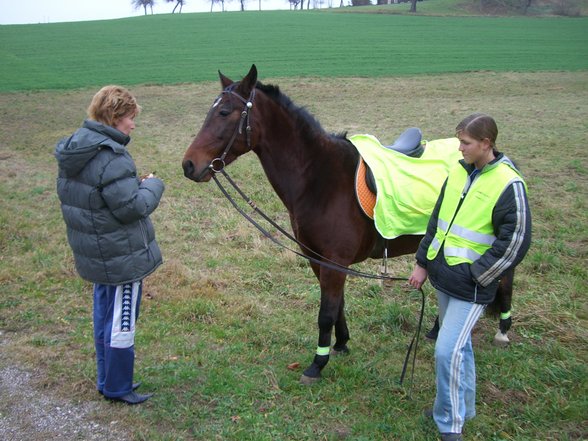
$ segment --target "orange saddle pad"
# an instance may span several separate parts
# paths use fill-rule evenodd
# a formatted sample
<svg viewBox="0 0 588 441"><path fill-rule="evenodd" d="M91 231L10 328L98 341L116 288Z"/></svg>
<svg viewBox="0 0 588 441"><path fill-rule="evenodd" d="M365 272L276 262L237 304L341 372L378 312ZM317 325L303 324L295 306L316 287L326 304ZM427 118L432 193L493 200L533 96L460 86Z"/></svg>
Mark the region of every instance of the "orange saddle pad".
<svg viewBox="0 0 588 441"><path fill-rule="evenodd" d="M376 195L367 187L366 178L367 167L363 159L360 157L356 171L355 184L356 197L362 210L370 219L374 219L374 210L376 202Z"/></svg>

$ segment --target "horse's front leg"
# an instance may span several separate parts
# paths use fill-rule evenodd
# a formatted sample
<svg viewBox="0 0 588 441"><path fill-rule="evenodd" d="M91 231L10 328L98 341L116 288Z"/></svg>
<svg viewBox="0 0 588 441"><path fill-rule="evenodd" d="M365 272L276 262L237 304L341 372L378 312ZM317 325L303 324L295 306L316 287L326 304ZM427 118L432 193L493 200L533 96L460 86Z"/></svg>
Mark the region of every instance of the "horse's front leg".
<svg viewBox="0 0 588 441"><path fill-rule="evenodd" d="M349 339L349 335L344 316L343 311L344 302L343 298L344 294L345 274L335 271L323 268L318 271L315 270L319 278L321 290L321 301L318 318L319 336L317 349L312 363L304 372L300 380L302 384L312 384L320 379L322 369L328 364L331 347L331 338L333 326L336 326L336 333L337 341L335 347L335 351L347 351L346 343Z"/></svg>

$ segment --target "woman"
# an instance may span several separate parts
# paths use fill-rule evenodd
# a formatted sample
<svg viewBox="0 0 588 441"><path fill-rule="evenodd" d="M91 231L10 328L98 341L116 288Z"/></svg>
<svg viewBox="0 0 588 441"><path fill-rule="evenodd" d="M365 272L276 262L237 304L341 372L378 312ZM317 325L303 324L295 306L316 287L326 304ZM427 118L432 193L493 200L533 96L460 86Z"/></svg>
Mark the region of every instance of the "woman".
<svg viewBox="0 0 588 441"><path fill-rule="evenodd" d="M475 392L476 382L474 357L471 340L472 329L488 304L494 300L501 275L508 269L517 265L525 255L531 242L531 219L524 180L511 161L496 149L495 144L498 132L495 121L487 115L473 114L464 119L456 128L463 159L449 172L416 255L416 265L409 279L409 284L418 290L428 277L437 293L441 326L435 347L436 379L437 392L433 410L425 413L433 417L444 441L462 440L462 428L465 421L475 416Z"/></svg>
<svg viewBox="0 0 588 441"><path fill-rule="evenodd" d="M57 144L55 154L59 166L57 189L69 243L73 251L77 271L82 278L94 283L93 316L97 369L97 390L107 398L131 404L143 403L153 395L134 392L141 383L133 383L135 322L138 318L143 279L154 271L163 261L149 216L158 207L164 188L163 182L152 175L138 179L134 162L127 149L132 131L135 127L134 119L142 110L129 91L119 86L105 86L94 96L88 109L88 118L80 129Z"/></svg>

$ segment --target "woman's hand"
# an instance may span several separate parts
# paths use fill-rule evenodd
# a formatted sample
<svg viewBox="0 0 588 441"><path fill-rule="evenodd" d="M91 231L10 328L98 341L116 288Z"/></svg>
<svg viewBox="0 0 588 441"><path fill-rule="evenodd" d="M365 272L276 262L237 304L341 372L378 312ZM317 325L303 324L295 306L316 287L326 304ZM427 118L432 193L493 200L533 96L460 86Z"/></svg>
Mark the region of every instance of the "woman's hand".
<svg viewBox="0 0 588 441"><path fill-rule="evenodd" d="M140 179L141 183L142 182L147 179L152 178L156 177L155 176L154 172L151 173L147 175L142 175Z"/></svg>
<svg viewBox="0 0 588 441"><path fill-rule="evenodd" d="M420 289L426 280L428 276L428 271L424 268L417 264L416 264L414 269L408 281L409 285L416 289Z"/></svg>

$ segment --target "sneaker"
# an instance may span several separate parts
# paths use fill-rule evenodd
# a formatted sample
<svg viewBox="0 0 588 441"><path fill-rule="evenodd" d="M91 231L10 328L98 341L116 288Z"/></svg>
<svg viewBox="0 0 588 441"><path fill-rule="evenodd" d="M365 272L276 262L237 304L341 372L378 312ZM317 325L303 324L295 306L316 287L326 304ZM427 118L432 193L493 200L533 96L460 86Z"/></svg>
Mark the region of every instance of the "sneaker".
<svg viewBox="0 0 588 441"><path fill-rule="evenodd" d="M463 441L462 434L460 433L440 433L441 441Z"/></svg>

